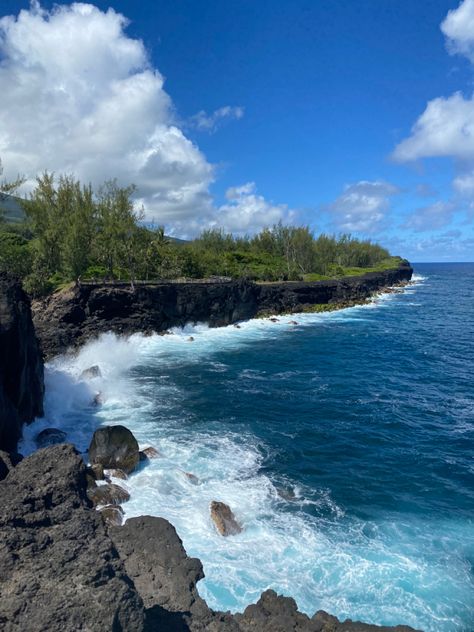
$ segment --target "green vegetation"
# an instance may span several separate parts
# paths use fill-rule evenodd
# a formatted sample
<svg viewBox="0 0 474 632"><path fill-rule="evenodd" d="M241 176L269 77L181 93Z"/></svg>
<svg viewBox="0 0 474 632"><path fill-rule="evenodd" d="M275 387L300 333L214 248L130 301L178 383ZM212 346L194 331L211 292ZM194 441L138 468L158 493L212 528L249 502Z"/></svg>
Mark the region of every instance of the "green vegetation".
<svg viewBox="0 0 474 632"><path fill-rule="evenodd" d="M286 226L280 223L253 236L235 237L218 229L204 230L197 239L187 242L166 237L164 227L150 228L143 224L144 213L135 209L132 200L135 187L120 187L115 180L107 182L96 191L71 176L57 176L45 173L37 179L36 186L29 198L21 201L25 216L24 221L15 221L1 210L24 181L19 177L14 183L0 182L0 270L9 270L21 277L26 289L33 295L42 295L76 281L101 280L122 280L134 284L136 280L152 281L219 276L236 278L245 277L261 282L292 280L315 281L394 267L400 263L399 258L390 258L388 251L369 240L358 240L348 235L334 236L324 235L314 236L308 227Z"/></svg>

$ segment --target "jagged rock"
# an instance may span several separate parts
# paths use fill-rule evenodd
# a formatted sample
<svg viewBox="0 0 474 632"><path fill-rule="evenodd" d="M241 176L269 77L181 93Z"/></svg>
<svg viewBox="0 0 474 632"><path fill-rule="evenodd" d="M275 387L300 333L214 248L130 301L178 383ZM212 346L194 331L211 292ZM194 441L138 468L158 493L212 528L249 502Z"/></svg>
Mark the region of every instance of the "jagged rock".
<svg viewBox="0 0 474 632"><path fill-rule="evenodd" d="M118 505L108 505L103 507L98 510L104 521L107 526L121 526L123 522L123 509Z"/></svg>
<svg viewBox="0 0 474 632"><path fill-rule="evenodd" d="M117 478L123 480L127 480L128 478L127 474L122 470L118 469L108 469L106 473L107 473L108 478L109 477Z"/></svg>
<svg viewBox="0 0 474 632"><path fill-rule="evenodd" d="M65 432L55 428L46 428L39 433L35 438L35 442L38 447L41 448L65 442L67 435Z"/></svg>
<svg viewBox="0 0 474 632"><path fill-rule="evenodd" d="M242 530L242 527L238 524L232 511L229 506L224 503L212 500L210 508L211 517L219 533L224 536L239 534Z"/></svg>
<svg viewBox="0 0 474 632"><path fill-rule="evenodd" d="M94 487L88 487L88 496L94 506L101 505L119 504L127 501L131 498L129 492L116 484L106 484Z"/></svg>
<svg viewBox="0 0 474 632"><path fill-rule="evenodd" d="M37 451L17 465L0 485L0 629L4 632L74 632L78 630L144 632L144 611L143 604L128 576L113 544L107 536L105 527L99 513L89 508L86 492L85 465L72 446L63 444Z"/></svg>
<svg viewBox="0 0 474 632"><path fill-rule="evenodd" d="M99 464L108 469L122 469L126 474L130 473L135 469L139 462L139 449L137 441L131 432L125 426L117 425L97 429L94 433L89 449L89 458L92 465Z"/></svg>
<svg viewBox="0 0 474 632"><path fill-rule="evenodd" d="M159 458L161 455L159 451L156 448L152 447L147 447L140 451L139 454L140 461L145 461L149 459Z"/></svg>
<svg viewBox="0 0 474 632"><path fill-rule="evenodd" d="M0 450L15 451L24 423L30 423L34 418L43 415L43 397L44 391L42 355L36 337L31 316L30 303L19 282L4 273L0 273Z"/></svg>
<svg viewBox="0 0 474 632"><path fill-rule="evenodd" d="M6 478L9 473L23 458L20 454L16 453L10 453L0 450L0 481Z"/></svg>
<svg viewBox="0 0 474 632"><path fill-rule="evenodd" d="M89 379L93 378L102 377L102 373L99 366L98 365L94 365L81 372L80 379Z"/></svg>

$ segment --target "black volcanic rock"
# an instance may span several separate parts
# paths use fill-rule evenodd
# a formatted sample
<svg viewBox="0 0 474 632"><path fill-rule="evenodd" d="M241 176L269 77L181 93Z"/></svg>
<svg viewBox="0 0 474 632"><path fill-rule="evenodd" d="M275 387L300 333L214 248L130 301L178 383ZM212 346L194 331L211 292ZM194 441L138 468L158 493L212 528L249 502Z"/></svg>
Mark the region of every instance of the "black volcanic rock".
<svg viewBox="0 0 474 632"><path fill-rule="evenodd" d="M143 605L124 569L116 550L106 533L102 518L95 510L90 509L86 494L85 466L72 446L64 444L40 450L22 461L0 485L0 629L5 632L33 632L45 630L49 632L71 632L79 630L116 631L142 631L144 627L144 612Z"/></svg>
<svg viewBox="0 0 474 632"><path fill-rule="evenodd" d="M131 431L122 425L116 425L99 428L95 431L88 452L91 465L95 465L99 464L108 469L119 469L128 474L132 472L137 466L140 460L138 443Z"/></svg>
<svg viewBox="0 0 474 632"><path fill-rule="evenodd" d="M55 294L41 301L35 302L33 307L36 330L46 355L50 357L79 346L91 338L108 331L121 334L164 332L175 326L183 326L188 323L206 322L212 327L224 326L254 317L259 313L288 313L302 310L307 305L335 303L341 304L353 301L361 301L380 289L411 278L412 270L408 264L401 264L397 269L367 274L363 276L315 282L294 282L258 284L243 280L212 282L137 284L134 291L126 284L105 285L88 283Z"/></svg>
<svg viewBox="0 0 474 632"><path fill-rule="evenodd" d="M36 337L31 317L30 302L19 283L6 274L0 273L0 448L9 451L15 450L18 440L21 436L22 424L31 422L35 417L43 415L43 398L44 390L42 357Z"/></svg>

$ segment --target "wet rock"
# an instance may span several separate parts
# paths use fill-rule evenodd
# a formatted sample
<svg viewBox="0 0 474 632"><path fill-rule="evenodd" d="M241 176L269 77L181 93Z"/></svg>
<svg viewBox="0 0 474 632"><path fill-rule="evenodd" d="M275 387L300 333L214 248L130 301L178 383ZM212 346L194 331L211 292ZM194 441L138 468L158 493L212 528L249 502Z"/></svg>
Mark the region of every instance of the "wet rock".
<svg viewBox="0 0 474 632"><path fill-rule="evenodd" d="M102 374L99 366L98 365L94 365L81 372L80 379L90 379L95 378L102 377Z"/></svg>
<svg viewBox="0 0 474 632"><path fill-rule="evenodd" d="M94 464L96 465L92 465L88 468L91 472L95 479L96 480L104 480L105 476L104 475L104 469L102 465L100 464Z"/></svg>
<svg viewBox="0 0 474 632"><path fill-rule="evenodd" d="M223 536L234 535L239 533L242 531L242 527L238 524L232 511L229 506L224 503L212 500L210 508L211 517L219 533Z"/></svg>
<svg viewBox="0 0 474 632"><path fill-rule="evenodd" d="M89 449L89 459L92 465L99 464L108 469L119 469L128 474L134 470L139 462L139 450L137 441L131 432L125 426L117 425L97 429L94 433Z"/></svg>
<svg viewBox="0 0 474 632"><path fill-rule="evenodd" d="M144 632L144 610L143 603L125 572L123 565L98 513L90 508L86 493L85 464L71 445L61 444L37 451L17 465L0 485L0 629L4 632L31 632L35 631L70 632L79 630Z"/></svg>
<svg viewBox="0 0 474 632"><path fill-rule="evenodd" d="M196 485L198 485L200 482L199 478L195 475L189 472L183 471L183 473L188 480L192 483Z"/></svg>
<svg viewBox="0 0 474 632"><path fill-rule="evenodd" d="M192 341L191 342L195 340L196 339L192 336L191 335L188 339L188 341Z"/></svg>
<svg viewBox="0 0 474 632"><path fill-rule="evenodd" d="M106 474L111 477L116 478L123 480L127 480L128 478L127 474L122 470L118 469L111 469L107 470Z"/></svg>
<svg viewBox="0 0 474 632"><path fill-rule="evenodd" d="M113 505L128 501L130 499L130 495L128 491L116 484L106 484L90 488L88 488L88 496L94 506L101 505Z"/></svg>
<svg viewBox="0 0 474 632"><path fill-rule="evenodd" d="M240 329L241 327L242 326L238 324L234 324L234 328Z"/></svg>
<svg viewBox="0 0 474 632"><path fill-rule="evenodd" d="M269 320L274 323L280 322L279 321L279 319L275 317L271 317Z"/></svg>
<svg viewBox="0 0 474 632"><path fill-rule="evenodd" d="M104 400L102 393L99 390L94 396L92 403L93 406L99 406L103 404Z"/></svg>
<svg viewBox="0 0 474 632"><path fill-rule="evenodd" d="M98 510L104 521L107 526L116 526L120 527L123 522L123 509L118 505L108 505L103 507Z"/></svg>
<svg viewBox="0 0 474 632"><path fill-rule="evenodd" d="M35 438L35 442L38 447L41 448L65 442L67 435L65 432L55 428L46 428L38 434Z"/></svg>
<svg viewBox="0 0 474 632"><path fill-rule="evenodd" d="M288 322L290 323L288 324L294 325L298 325L298 322L294 320L292 320Z"/></svg>
<svg viewBox="0 0 474 632"><path fill-rule="evenodd" d="M150 446L150 447L145 448L139 452L139 457L140 461L145 461L149 459L152 459L161 457L161 455L159 451L155 448Z"/></svg>

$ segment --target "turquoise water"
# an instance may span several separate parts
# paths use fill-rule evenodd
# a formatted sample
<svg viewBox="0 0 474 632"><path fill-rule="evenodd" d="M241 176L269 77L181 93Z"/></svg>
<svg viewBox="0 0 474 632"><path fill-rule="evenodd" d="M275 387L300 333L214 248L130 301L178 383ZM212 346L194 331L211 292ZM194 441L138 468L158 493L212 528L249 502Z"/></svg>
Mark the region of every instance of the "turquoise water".
<svg viewBox="0 0 474 632"><path fill-rule="evenodd" d="M284 316L278 322L254 321L213 331L202 325L175 332L173 336L133 337L126 341L107 335L85 347L77 358L55 360L47 371L46 419L29 428L24 449L31 447L31 438L42 426L57 425L67 430L80 449L86 449L92 430L100 423L122 423L131 428L142 444L156 445L163 456L133 475L127 483L133 497L125 506L127 516L143 514L162 515L173 522L189 554L201 557L206 575L199 590L214 608L241 610L269 587L295 598L300 608L310 614L321 608L339 616L383 624L405 623L430 632L474 631L474 350L474 264L421 264L416 267L416 282L403 293L384 296L369 305L328 314L298 316L296 327ZM214 499L227 502L245 528L241 535L224 539L217 535L209 518L209 502ZM85 383L78 378L81 371L92 364L100 364L104 377ZM103 393L104 407L95 410L89 402L97 389ZM184 473L193 472L201 481L195 486Z"/></svg>

